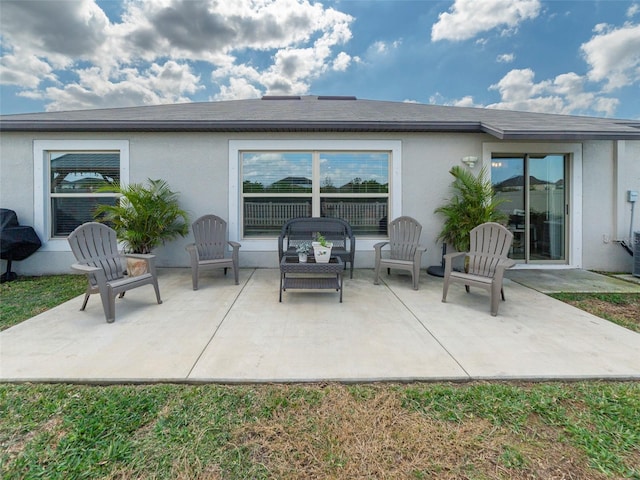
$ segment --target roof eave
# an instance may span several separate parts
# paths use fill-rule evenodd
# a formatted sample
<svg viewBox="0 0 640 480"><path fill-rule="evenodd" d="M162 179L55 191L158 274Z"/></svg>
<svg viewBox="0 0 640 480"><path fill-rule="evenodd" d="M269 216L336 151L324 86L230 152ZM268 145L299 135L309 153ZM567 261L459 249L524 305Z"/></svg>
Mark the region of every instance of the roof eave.
<svg viewBox="0 0 640 480"><path fill-rule="evenodd" d="M640 131L621 131L609 132L605 131L557 130L505 130L486 123L471 121L437 122L389 121L294 121L290 120L274 121L242 121L172 120L150 121L133 120L129 121L71 120L8 120L0 123L0 131L5 132L16 131L51 132L233 132L373 132L422 133L435 132L468 133L485 133L502 140L640 140Z"/></svg>

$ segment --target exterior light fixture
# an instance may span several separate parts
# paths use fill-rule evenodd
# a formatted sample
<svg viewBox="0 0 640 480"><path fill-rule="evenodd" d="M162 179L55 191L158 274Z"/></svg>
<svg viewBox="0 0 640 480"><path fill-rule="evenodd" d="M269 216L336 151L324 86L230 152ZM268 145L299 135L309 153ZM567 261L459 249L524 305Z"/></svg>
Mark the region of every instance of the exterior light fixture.
<svg viewBox="0 0 640 480"><path fill-rule="evenodd" d="M470 168L473 168L478 160L478 157L476 156L466 156L461 159L461 161L465 164Z"/></svg>

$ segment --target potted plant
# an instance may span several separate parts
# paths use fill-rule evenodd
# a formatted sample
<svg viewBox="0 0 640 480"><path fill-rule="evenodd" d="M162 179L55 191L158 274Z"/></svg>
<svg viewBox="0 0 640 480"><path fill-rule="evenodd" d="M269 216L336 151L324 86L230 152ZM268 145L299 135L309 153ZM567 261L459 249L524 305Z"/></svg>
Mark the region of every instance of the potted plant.
<svg viewBox="0 0 640 480"><path fill-rule="evenodd" d="M314 250L314 255L316 263L328 263L331 255L331 250L333 245L332 242L327 241L323 235L318 232L316 236L316 241L312 242L312 246Z"/></svg>
<svg viewBox="0 0 640 480"><path fill-rule="evenodd" d="M296 251L298 254L299 262L302 263L306 263L308 258L308 254L311 250L312 247L310 242L306 241L302 242L296 246Z"/></svg>
<svg viewBox="0 0 640 480"><path fill-rule="evenodd" d="M148 254L156 247L169 240L186 236L188 232L188 213L179 207L178 194L172 191L166 181L148 179L148 184L134 183L124 186L113 186L105 187L120 194L119 201L114 205L101 205L97 207L94 215L97 221L108 224L115 230L119 241L124 244L125 253ZM130 275L136 267L128 267Z"/></svg>
<svg viewBox="0 0 640 480"><path fill-rule="evenodd" d="M494 191L490 180L486 178L486 169L482 168L477 177L468 170L460 166L453 166L449 172L455 178L451 186L454 195L446 203L435 209L435 213L441 214L444 218L444 223L438 238L454 248L459 252L465 252L469 250L470 244L470 234L471 230L482 223L489 222L505 223L508 218L506 214L500 211L497 207L504 201L494 197Z"/></svg>

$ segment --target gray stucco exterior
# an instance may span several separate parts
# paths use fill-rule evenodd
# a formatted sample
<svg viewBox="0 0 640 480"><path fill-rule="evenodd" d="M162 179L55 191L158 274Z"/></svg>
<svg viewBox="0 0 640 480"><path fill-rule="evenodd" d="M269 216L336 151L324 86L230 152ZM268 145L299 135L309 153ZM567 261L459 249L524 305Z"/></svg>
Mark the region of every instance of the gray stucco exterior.
<svg viewBox="0 0 640 480"><path fill-rule="evenodd" d="M73 257L64 239L48 239L43 217L42 162L37 153L51 144L88 146L95 142L116 142L127 147L128 163L123 173L128 182L141 182L149 178L167 179L172 189L179 192L181 203L193 220L204 213L214 213L230 221L230 237L241 242L241 266L277 267L276 238L257 242L240 238L237 208L237 149L246 144L315 145L364 148L376 142L395 147L393 163L400 166L394 185L393 214L414 216L423 226L422 242L428 249L422 260L424 267L440 263L441 245L436 238L443 222L433 211L449 197L450 167L461 164L461 158L470 155L480 158L473 171L477 173L484 164L490 170L492 152L540 152L569 154L569 261L551 268L568 266L610 271L631 271L633 258L616 242L627 239L631 220L631 204L627 200L627 190L640 191L640 122L409 104L305 97L299 100L255 100L121 109L1 116L0 121L0 207L16 210L20 224L35 226L44 246L34 255L13 265L14 272L25 275L69 273ZM157 249L159 267L187 267L189 259L184 247L191 238L177 240ZM355 268L373 267L373 243L380 238L359 238ZM633 217L634 230L640 230L640 206Z"/></svg>

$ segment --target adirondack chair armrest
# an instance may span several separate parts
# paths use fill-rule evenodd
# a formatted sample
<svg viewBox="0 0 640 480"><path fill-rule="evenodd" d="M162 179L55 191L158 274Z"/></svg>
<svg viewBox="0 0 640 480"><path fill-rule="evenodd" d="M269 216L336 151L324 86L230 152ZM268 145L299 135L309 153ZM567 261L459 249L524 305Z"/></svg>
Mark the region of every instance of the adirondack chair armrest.
<svg viewBox="0 0 640 480"><path fill-rule="evenodd" d="M71 265L72 270L85 274L94 274L98 272L102 271L102 269L98 267L95 267L78 263L75 263Z"/></svg>
<svg viewBox="0 0 640 480"><path fill-rule="evenodd" d="M382 257L382 248L390 242L386 241L383 241L375 244L374 243L375 254L376 264L379 262Z"/></svg>
<svg viewBox="0 0 640 480"><path fill-rule="evenodd" d="M444 261L451 260L458 257L467 255L469 253L467 252L452 252L454 253L449 253L444 255L443 258L446 260Z"/></svg>
<svg viewBox="0 0 640 480"><path fill-rule="evenodd" d="M234 263L234 265L237 265L239 254L239 250L241 246L241 244L237 242L233 241L227 241L228 245L232 247L232 259Z"/></svg>
<svg viewBox="0 0 640 480"><path fill-rule="evenodd" d="M446 254L443 256L445 263L445 278L447 278L450 274L453 269L453 260L456 258L467 256L469 252L454 252L452 253Z"/></svg>
<svg viewBox="0 0 640 480"><path fill-rule="evenodd" d="M414 261L418 261L420 260L422 255L427 249L428 248L422 245L418 245L416 249L416 251L414 255Z"/></svg>
<svg viewBox="0 0 640 480"><path fill-rule="evenodd" d="M375 250L379 250L386 245L390 243L387 241L382 241L384 242L379 242L375 244L373 246Z"/></svg>
<svg viewBox="0 0 640 480"><path fill-rule="evenodd" d="M99 267L90 266L85 264L75 263L70 266L74 271L85 274L89 276L93 275L97 285L104 285L106 282L106 276L103 269Z"/></svg>
<svg viewBox="0 0 640 480"><path fill-rule="evenodd" d="M190 255L191 259L197 263L199 260L199 255L198 250L195 243L191 243L187 245L186 244L185 249Z"/></svg>
<svg viewBox="0 0 640 480"><path fill-rule="evenodd" d="M502 260L497 264L496 269L496 275L500 275L500 277L502 277L504 273L505 270L511 268L517 263L511 259L504 259L506 260Z"/></svg>

